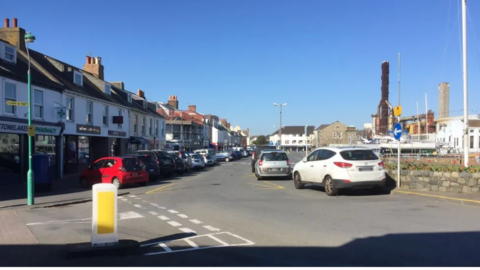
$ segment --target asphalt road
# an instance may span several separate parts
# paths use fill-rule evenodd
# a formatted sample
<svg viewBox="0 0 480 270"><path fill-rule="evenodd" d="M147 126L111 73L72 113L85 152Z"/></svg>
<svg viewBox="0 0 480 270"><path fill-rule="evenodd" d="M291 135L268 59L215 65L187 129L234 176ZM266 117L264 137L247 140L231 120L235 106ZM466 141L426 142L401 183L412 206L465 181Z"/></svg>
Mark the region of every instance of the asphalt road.
<svg viewBox="0 0 480 270"><path fill-rule="evenodd" d="M130 239L140 242L141 247L129 256L118 257L112 256L66 259L63 253L73 244L90 242L92 203L79 204L56 208L19 210L18 214L25 222L41 244L36 246L3 247L0 257L0 265L67 265L91 266L95 265L130 266L479 266L478 245L480 241L480 208L417 197L392 194L380 195L369 192L354 192L335 197L328 197L321 188L311 187L301 190L296 190L291 180L268 179L258 182L251 172L250 157L239 161L231 162L179 177L173 177L145 187L128 188L130 195L119 198L118 205L119 212L118 229L120 239ZM304 153L288 154L292 162L301 162ZM16 259L12 254L32 254L24 259Z"/></svg>

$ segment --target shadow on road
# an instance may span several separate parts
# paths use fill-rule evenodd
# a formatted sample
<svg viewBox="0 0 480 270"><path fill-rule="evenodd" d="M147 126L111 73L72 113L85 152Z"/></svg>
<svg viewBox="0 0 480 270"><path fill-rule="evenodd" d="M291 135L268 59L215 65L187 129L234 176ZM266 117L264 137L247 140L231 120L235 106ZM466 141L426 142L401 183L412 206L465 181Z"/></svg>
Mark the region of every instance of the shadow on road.
<svg viewBox="0 0 480 270"><path fill-rule="evenodd" d="M206 249L200 248L196 250L184 252L173 252L161 255L145 256L144 247L139 247L136 252L125 256L111 256L67 259L65 250L68 245L0 245L0 266L7 266L424 266L479 266L478 245L480 241L480 232L445 232L443 233L426 233L392 234L381 236L356 239L339 247L294 247L284 246L280 247L248 246L224 247ZM186 237L186 235L173 235L160 238L154 241L164 241ZM192 248L185 243L185 247L177 246L176 251L186 248Z"/></svg>

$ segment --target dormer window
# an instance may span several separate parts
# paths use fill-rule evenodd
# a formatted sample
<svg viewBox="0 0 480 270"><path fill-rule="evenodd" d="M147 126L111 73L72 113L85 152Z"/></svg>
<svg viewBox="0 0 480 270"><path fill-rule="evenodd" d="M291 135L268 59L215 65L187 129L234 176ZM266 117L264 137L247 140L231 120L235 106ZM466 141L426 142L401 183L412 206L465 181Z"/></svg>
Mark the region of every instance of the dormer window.
<svg viewBox="0 0 480 270"><path fill-rule="evenodd" d="M147 108L147 101L145 100L143 100L143 107L146 108Z"/></svg>
<svg viewBox="0 0 480 270"><path fill-rule="evenodd" d="M127 98L129 103L132 103L132 96L129 94Z"/></svg>
<svg viewBox="0 0 480 270"><path fill-rule="evenodd" d="M104 93L108 95L111 95L111 85L106 83L105 82L104 89Z"/></svg>
<svg viewBox="0 0 480 270"><path fill-rule="evenodd" d="M83 74L77 71L74 71L74 83L77 85L83 86Z"/></svg>
<svg viewBox="0 0 480 270"><path fill-rule="evenodd" d="M2 58L9 62L16 63L16 48L13 46L3 43L3 51Z"/></svg>

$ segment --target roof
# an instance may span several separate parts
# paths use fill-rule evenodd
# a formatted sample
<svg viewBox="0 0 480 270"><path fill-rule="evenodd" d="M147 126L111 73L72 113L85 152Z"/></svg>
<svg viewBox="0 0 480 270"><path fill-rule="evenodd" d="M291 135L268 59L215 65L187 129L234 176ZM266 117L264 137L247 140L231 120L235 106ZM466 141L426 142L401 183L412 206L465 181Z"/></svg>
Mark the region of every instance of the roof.
<svg viewBox="0 0 480 270"><path fill-rule="evenodd" d="M283 135L298 134L304 134L305 130L305 126L284 126L281 131ZM316 127L312 126L307 126L307 136L313 134L314 128ZM278 134L278 130L275 131L275 132L271 134L271 136L274 135Z"/></svg>
<svg viewBox="0 0 480 270"><path fill-rule="evenodd" d="M322 130L326 128L332 124L323 124L319 126L316 130Z"/></svg>
<svg viewBox="0 0 480 270"><path fill-rule="evenodd" d="M469 127L480 127L480 120L469 120L468 123Z"/></svg>
<svg viewBox="0 0 480 270"><path fill-rule="evenodd" d="M17 63L11 63L0 58L0 76L6 77L10 79L20 81L26 83L28 82L27 74L28 72L28 61L26 53L22 51L17 49ZM50 73L35 59L31 58L31 81L33 85L35 85L53 90L62 91L66 88L64 85ZM30 54L31 53L36 51L30 50Z"/></svg>

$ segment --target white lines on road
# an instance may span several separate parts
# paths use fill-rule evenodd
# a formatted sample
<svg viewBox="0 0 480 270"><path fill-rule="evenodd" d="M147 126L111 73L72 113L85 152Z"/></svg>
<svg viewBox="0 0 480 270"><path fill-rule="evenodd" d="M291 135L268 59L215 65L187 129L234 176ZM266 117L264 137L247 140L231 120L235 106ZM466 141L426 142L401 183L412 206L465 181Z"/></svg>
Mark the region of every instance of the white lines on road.
<svg viewBox="0 0 480 270"><path fill-rule="evenodd" d="M210 235L206 235L210 238L213 239L213 240L218 242L224 246L228 246L229 245L225 242L217 238L212 234Z"/></svg>
<svg viewBox="0 0 480 270"><path fill-rule="evenodd" d="M30 226L40 225L59 224L70 224L91 223L92 218L85 218L81 219L75 219L57 220L53 220L44 222L40 222L28 223L25 225ZM145 217L138 213L131 211L129 212L123 212L118 214L118 221L123 220L139 218Z"/></svg>
<svg viewBox="0 0 480 270"><path fill-rule="evenodd" d="M163 243L160 243L162 244L158 244L167 252L172 252L172 251L168 246Z"/></svg>
<svg viewBox="0 0 480 270"><path fill-rule="evenodd" d="M184 239L185 243L186 242L191 246L193 247L191 248L197 249L199 248L198 245L197 245L192 241L189 239Z"/></svg>
<svg viewBox="0 0 480 270"><path fill-rule="evenodd" d="M174 210L169 210L167 211L174 214L179 213L178 211Z"/></svg>
<svg viewBox="0 0 480 270"><path fill-rule="evenodd" d="M209 225L205 226L202 226L205 228L211 231L220 231L220 229L214 227Z"/></svg>
<svg viewBox="0 0 480 270"><path fill-rule="evenodd" d="M145 217L140 214L132 211L128 212L120 213L119 216L119 220L133 219L137 218L141 218Z"/></svg>
<svg viewBox="0 0 480 270"><path fill-rule="evenodd" d="M202 222L196 219L191 219L190 221L195 224L201 224Z"/></svg>
<svg viewBox="0 0 480 270"><path fill-rule="evenodd" d="M160 218L160 219L166 221L164 220L169 220L169 218L165 216L162 215L157 217Z"/></svg>
<svg viewBox="0 0 480 270"><path fill-rule="evenodd" d="M133 206L138 208L142 208L142 206L138 204L134 204Z"/></svg>
<svg viewBox="0 0 480 270"><path fill-rule="evenodd" d="M137 197L134 198L140 200L142 199L138 197Z"/></svg>
<svg viewBox="0 0 480 270"><path fill-rule="evenodd" d="M128 197L129 197L133 198L137 196L133 195L129 195Z"/></svg>
<svg viewBox="0 0 480 270"><path fill-rule="evenodd" d="M185 233L195 233L197 232L188 228L179 228L179 230Z"/></svg>
<svg viewBox="0 0 480 270"><path fill-rule="evenodd" d="M181 226L181 224L177 222L173 221L172 221L167 222L172 226L176 227Z"/></svg>
<svg viewBox="0 0 480 270"><path fill-rule="evenodd" d="M118 199L123 199L125 197L121 196L117 196Z"/></svg>
<svg viewBox="0 0 480 270"><path fill-rule="evenodd" d="M184 214L177 214L179 217L184 218L188 218L188 216Z"/></svg>
<svg viewBox="0 0 480 270"><path fill-rule="evenodd" d="M158 215L158 213L154 211L149 211L150 214L156 216Z"/></svg>
<svg viewBox="0 0 480 270"><path fill-rule="evenodd" d="M120 200L124 201L128 201L128 199L121 198L123 199Z"/></svg>
<svg viewBox="0 0 480 270"><path fill-rule="evenodd" d="M150 203L150 205L154 206L159 207L158 204L154 203Z"/></svg>

